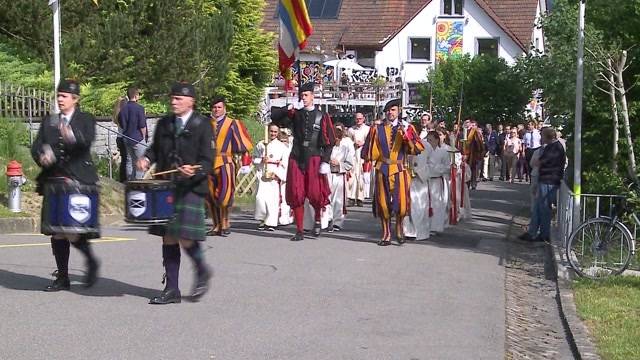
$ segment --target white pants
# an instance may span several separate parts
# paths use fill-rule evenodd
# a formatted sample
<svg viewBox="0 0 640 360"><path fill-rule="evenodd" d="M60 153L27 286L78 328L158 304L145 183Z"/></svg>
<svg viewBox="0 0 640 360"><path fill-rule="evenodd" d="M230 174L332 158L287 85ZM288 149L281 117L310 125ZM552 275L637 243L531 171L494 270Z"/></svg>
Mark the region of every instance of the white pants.
<svg viewBox="0 0 640 360"><path fill-rule="evenodd" d="M308 199L305 199L304 212L303 228L306 230L310 230L314 227L315 221L315 211L313 207L309 203ZM325 230L328 226L330 219L330 214L332 210L331 207L331 203L323 209L321 217L321 228Z"/></svg>
<svg viewBox="0 0 640 360"><path fill-rule="evenodd" d="M280 186L280 194L281 198L280 205L280 212L279 225L288 225L294 222L292 212L290 206L286 203L285 196L285 189L286 183L282 182Z"/></svg>
<svg viewBox="0 0 640 360"><path fill-rule="evenodd" d="M331 209L328 214L334 225L342 227L344 222L345 216L344 212L345 190L345 184L346 180L345 178L346 174L339 174L333 173L328 176L331 191L330 200L330 207Z"/></svg>
<svg viewBox="0 0 640 360"><path fill-rule="evenodd" d="M416 177L412 180L410 188L411 200L411 211L410 216L406 216L403 221L404 235L408 237L414 237L418 240L424 240L430 238L431 223L431 219L429 216L429 185Z"/></svg>
<svg viewBox="0 0 640 360"><path fill-rule="evenodd" d="M278 221L280 208L280 185L276 180L266 181L258 180L258 190L256 196L256 200L254 218L262 222L266 225L271 227L275 227L278 225Z"/></svg>

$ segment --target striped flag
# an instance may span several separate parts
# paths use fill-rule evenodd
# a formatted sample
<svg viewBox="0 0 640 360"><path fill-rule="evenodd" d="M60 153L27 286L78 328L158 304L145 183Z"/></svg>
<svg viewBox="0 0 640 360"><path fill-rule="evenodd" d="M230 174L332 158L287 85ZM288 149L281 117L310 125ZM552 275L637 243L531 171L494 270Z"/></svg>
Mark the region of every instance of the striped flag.
<svg viewBox="0 0 640 360"><path fill-rule="evenodd" d="M291 73L290 68L296 59L296 51L304 49L307 39L313 32L313 28L308 13L305 0L279 0L278 11L280 23L280 32L278 49L279 53L279 69L281 73L287 81L291 80Z"/></svg>

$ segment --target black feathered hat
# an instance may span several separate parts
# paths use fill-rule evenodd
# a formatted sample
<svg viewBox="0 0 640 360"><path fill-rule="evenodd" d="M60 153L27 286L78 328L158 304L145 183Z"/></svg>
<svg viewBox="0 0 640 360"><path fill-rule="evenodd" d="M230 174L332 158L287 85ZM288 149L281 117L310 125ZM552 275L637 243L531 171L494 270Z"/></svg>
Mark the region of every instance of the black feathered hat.
<svg viewBox="0 0 640 360"><path fill-rule="evenodd" d="M176 83L172 85L169 96L185 96L195 98L196 96L195 87L191 84L184 82L176 82Z"/></svg>
<svg viewBox="0 0 640 360"><path fill-rule="evenodd" d="M308 82L306 83L301 85L299 89L300 94L301 93L307 91L314 92L315 84L314 82Z"/></svg>
<svg viewBox="0 0 640 360"><path fill-rule="evenodd" d="M73 94L78 95L80 95L80 86L75 80L65 79L61 80L58 86L57 91L60 92Z"/></svg>
<svg viewBox="0 0 640 360"><path fill-rule="evenodd" d="M399 99L393 99L386 103L383 110L384 112L388 111L391 107L396 106L399 108L401 107L401 100Z"/></svg>

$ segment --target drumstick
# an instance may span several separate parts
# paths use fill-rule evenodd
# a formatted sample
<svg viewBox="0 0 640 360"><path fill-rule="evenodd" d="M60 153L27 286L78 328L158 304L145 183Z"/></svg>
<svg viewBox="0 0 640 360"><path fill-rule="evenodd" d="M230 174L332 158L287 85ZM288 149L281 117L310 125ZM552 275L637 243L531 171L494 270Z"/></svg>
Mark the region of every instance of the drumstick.
<svg viewBox="0 0 640 360"><path fill-rule="evenodd" d="M152 173L151 176L154 177L160 175L168 174L177 172L180 170L178 169L172 169L174 170L170 170L154 173ZM203 166L199 165L195 165L194 167L193 165L193 169L199 169Z"/></svg>

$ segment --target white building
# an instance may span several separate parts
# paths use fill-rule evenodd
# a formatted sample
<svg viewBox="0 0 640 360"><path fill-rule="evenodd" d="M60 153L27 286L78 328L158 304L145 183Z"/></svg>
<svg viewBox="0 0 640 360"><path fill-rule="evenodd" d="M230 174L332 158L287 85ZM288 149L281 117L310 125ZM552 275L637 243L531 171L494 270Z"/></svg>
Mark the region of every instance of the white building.
<svg viewBox="0 0 640 360"><path fill-rule="evenodd" d="M308 68L302 74L311 74L325 61L350 55L362 66L374 68L378 75L386 76L390 81L399 80L403 85L405 104L410 103L417 84L426 81L429 69L436 65L438 56L447 56L450 51L460 54L499 56L512 65L517 58L531 51L544 52L544 41L542 29L536 26L540 18L547 10L547 0L322 0L306 0L315 32L309 40L309 44L300 57ZM277 32L278 20L276 14L277 0L268 0L263 25L264 30ZM438 28L443 30L439 38Z"/></svg>

